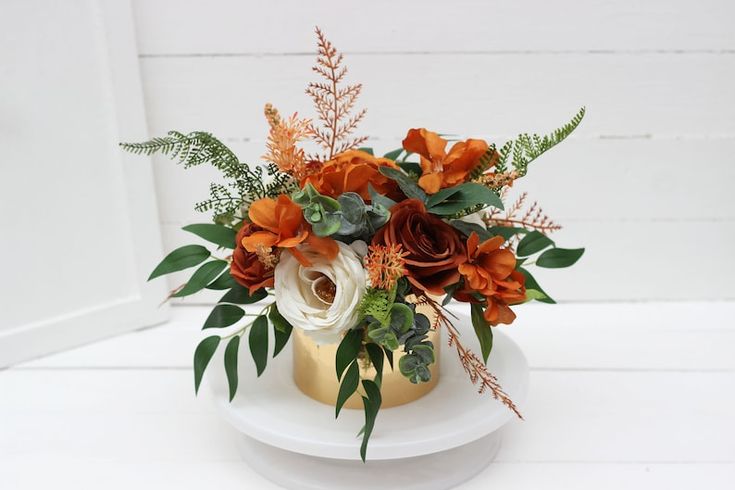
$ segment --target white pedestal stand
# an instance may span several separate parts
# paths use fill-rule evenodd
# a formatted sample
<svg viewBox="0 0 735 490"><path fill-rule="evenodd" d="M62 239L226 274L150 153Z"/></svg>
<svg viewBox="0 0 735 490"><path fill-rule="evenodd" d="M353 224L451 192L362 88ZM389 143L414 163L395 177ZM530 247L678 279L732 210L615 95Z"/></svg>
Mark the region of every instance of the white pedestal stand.
<svg viewBox="0 0 735 490"><path fill-rule="evenodd" d="M221 369L209 369L214 401L223 417L241 433L240 446L242 457L263 476L288 489L368 489L441 490L451 488L479 473L494 459L500 445L502 426L516 416L489 394L478 394L454 354L444 343L443 347L440 382L431 393L413 403L380 411L368 449L367 463L362 463L359 456L360 439L357 434L363 424L363 410L344 410L336 421L333 407L319 403L303 395L293 383L291 355L287 350L270 362L263 376L256 381L252 362L247 355L240 355L240 385L235 400L228 402L226 381ZM488 367L522 411L528 383L528 366L521 349L497 328L494 332L494 347ZM462 315L455 324L462 334L462 343L479 353L468 318Z"/></svg>

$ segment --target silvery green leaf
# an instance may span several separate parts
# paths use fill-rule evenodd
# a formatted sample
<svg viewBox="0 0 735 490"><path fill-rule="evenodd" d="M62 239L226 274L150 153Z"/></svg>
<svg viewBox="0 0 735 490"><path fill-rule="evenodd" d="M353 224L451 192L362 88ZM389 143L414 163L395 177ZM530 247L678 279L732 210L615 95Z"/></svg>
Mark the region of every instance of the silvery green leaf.
<svg viewBox="0 0 735 490"><path fill-rule="evenodd" d="M330 197L322 195L316 195L312 200L312 202L319 204L325 212L336 212L340 210L340 203L336 200Z"/></svg>
<svg viewBox="0 0 735 490"><path fill-rule="evenodd" d="M366 207L364 202L359 194L352 192L346 192L338 198L340 207L341 205L342 214L347 221L357 224L364 220L364 218L366 211Z"/></svg>
<svg viewBox="0 0 735 490"><path fill-rule="evenodd" d="M315 234L322 237L329 236L335 234L340 228L341 221L337 215L325 214L322 219L318 222L312 224L312 229Z"/></svg>
<svg viewBox="0 0 735 490"><path fill-rule="evenodd" d="M368 191L371 198L371 204L374 206L379 205L385 208L386 210L390 208L397 203L389 198L379 193L373 188L371 184L368 184Z"/></svg>

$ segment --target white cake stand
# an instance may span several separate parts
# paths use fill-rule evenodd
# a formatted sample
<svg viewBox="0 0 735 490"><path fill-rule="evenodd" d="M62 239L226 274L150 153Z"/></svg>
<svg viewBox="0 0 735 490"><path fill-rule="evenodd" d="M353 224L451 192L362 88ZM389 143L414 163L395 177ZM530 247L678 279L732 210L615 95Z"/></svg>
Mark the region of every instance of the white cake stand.
<svg viewBox="0 0 735 490"><path fill-rule="evenodd" d="M343 410L338 420L334 419L334 407L317 402L301 393L292 380L292 360L288 348L269 364L264 374L256 380L254 366L248 355L240 355L238 394L232 403L228 402L227 385L223 370L210 367L208 381L212 387L213 399L222 416L241 433L240 446L242 457L257 471L270 480L288 489L314 489L327 490L349 488L356 490L382 488L441 490L450 488L473 477L493 460L500 446L500 429L516 416L488 393L478 394L453 351L443 343L440 381L432 392L413 403L380 411L368 448L367 463L362 463L359 454L361 439L356 436L363 424L363 410ZM520 348L507 336L495 328L493 350L488 367L522 411L528 384L528 364ZM460 316L455 325L462 334L462 343L479 353L468 316ZM241 354L248 352L243 344Z"/></svg>

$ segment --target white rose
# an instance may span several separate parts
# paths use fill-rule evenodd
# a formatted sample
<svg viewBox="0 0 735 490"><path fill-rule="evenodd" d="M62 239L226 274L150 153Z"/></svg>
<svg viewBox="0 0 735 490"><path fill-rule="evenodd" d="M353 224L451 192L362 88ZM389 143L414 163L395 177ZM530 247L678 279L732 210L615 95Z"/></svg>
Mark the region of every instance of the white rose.
<svg viewBox="0 0 735 490"><path fill-rule="evenodd" d="M309 267L302 266L290 253L283 253L274 271L275 280L274 291L278 310L294 327L302 329L316 341L320 343L335 343L340 341L342 332L354 326L358 318L358 307L366 290L366 275L360 258L351 247L339 241L339 253L335 259L331 261L307 247L299 249L313 265Z"/></svg>

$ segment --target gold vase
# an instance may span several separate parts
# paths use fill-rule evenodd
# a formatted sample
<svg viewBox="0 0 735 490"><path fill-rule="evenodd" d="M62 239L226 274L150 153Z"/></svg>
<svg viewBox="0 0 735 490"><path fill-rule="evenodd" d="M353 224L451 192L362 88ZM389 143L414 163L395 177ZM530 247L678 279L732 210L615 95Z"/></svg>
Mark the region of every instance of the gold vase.
<svg viewBox="0 0 735 490"><path fill-rule="evenodd" d="M326 404L335 405L340 384L336 376L335 356L338 344L317 344L300 329L294 328L292 332L294 381L300 390L309 397ZM425 383L413 384L400 373L397 363L404 354L401 350L394 351L394 371L385 358L383 372L381 391L382 401L381 407L386 408L401 405L417 400L431 391L439 381L439 368L441 344L439 332L431 329L428 333L428 339L434 344L435 362L430 366L431 380ZM359 359L360 379L373 379L376 373L375 368L368 360ZM362 409L363 405L361 397L364 393L360 384L357 392L348 399L343 407L354 409Z"/></svg>

